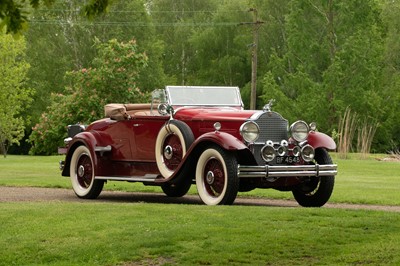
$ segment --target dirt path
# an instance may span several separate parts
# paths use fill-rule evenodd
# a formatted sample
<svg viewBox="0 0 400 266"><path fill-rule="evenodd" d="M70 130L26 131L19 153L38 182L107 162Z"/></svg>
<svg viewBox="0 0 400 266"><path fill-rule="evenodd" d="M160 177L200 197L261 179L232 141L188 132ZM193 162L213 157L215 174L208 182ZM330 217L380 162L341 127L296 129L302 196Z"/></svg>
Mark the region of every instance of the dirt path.
<svg viewBox="0 0 400 266"><path fill-rule="evenodd" d="M46 188L24 187L0 187L0 202L47 202L54 201L77 202L82 202L83 200L76 197L72 189L58 189ZM202 204L197 195L187 195L181 198L170 198L161 193L148 193L126 192L103 191L99 197L95 202L124 203L147 202L145 203L189 204ZM295 208L299 206L294 200L283 200L247 198L239 197L235 201L234 205L262 206ZM357 209L374 210L400 212L400 206L365 205L363 204L340 204L328 203L323 208Z"/></svg>

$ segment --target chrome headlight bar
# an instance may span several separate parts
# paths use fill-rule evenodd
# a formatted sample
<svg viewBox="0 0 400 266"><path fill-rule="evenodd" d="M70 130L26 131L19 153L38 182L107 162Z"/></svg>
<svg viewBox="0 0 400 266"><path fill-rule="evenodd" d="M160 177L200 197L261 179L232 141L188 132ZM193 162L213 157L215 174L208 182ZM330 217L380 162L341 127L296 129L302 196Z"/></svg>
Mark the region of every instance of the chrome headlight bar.
<svg viewBox="0 0 400 266"><path fill-rule="evenodd" d="M315 150L311 145L307 144L303 146L295 146L291 148L288 147L288 143L285 139L279 144L274 145L273 141L267 141L265 145L261 149L261 156L264 161L268 163L274 160L278 156L282 157L286 156L301 157L305 162L309 162L313 160L315 156Z"/></svg>

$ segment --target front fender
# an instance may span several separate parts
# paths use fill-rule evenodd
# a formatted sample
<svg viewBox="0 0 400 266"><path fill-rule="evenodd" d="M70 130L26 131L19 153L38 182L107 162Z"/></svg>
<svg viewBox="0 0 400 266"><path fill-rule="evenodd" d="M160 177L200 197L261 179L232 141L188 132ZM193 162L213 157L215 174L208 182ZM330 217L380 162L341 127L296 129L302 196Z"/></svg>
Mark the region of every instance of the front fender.
<svg viewBox="0 0 400 266"><path fill-rule="evenodd" d="M323 133L317 132L310 132L309 136L308 137L308 144L309 144L315 148L313 149L320 148L324 148L330 150L335 150L336 148L336 144L334 140L329 136Z"/></svg>
<svg viewBox="0 0 400 266"><path fill-rule="evenodd" d="M97 144L97 141L94 135L89 132L82 132L78 134L77 134L69 144L69 147L66 156L65 165L62 172L62 176L69 176L70 174L70 162L73 154L76 148L82 145L85 145L89 150L91 154L95 168L96 170L97 168L98 162L97 157L95 153L95 148Z"/></svg>
<svg viewBox="0 0 400 266"><path fill-rule="evenodd" d="M198 138L196 140L192 145L192 147L195 147L201 143L206 142L213 142L217 144L227 150L241 150L249 148L242 142L242 141L235 137L230 134L224 132L220 132L216 131L218 132L209 132L202 135Z"/></svg>
<svg viewBox="0 0 400 266"><path fill-rule="evenodd" d="M169 179L160 179L156 180L156 183L173 182L179 182L182 178L186 178L186 176L180 176L179 173L185 165L191 168L193 176L195 167L192 166L197 164L197 160L200 154L203 149L207 144L214 143L222 147L227 150L238 150L250 153L248 155L252 154L248 151L248 147L241 141L235 137L230 134L223 132L208 132L198 137L195 141L190 147L186 154L182 160L181 164L177 167L176 171L171 176Z"/></svg>

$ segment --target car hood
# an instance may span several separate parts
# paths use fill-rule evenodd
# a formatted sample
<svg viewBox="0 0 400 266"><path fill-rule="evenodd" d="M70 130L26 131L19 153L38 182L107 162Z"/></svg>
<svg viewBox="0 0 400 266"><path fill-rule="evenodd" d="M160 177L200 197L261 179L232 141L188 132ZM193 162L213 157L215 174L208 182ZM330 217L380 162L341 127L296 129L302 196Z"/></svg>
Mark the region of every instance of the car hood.
<svg viewBox="0 0 400 266"><path fill-rule="evenodd" d="M255 113L260 111L248 110L241 110L233 108L219 107L221 108L211 107L202 107L196 108L190 107L187 107L176 110L174 118L181 120L198 120L202 121L209 120L215 121L213 120L220 121L227 120L244 121L251 117Z"/></svg>

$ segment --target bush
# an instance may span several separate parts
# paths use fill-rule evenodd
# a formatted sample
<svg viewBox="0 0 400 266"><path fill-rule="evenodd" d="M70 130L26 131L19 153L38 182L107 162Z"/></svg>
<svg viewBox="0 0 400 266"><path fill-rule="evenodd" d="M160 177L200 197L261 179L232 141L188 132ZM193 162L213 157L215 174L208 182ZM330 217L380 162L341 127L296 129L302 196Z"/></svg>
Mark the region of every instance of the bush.
<svg viewBox="0 0 400 266"><path fill-rule="evenodd" d="M46 112L42 114L38 124L35 125L29 139L32 145L30 152L32 154L48 155L56 153L59 146L63 146L63 140L66 136L66 129L67 125L76 123L87 124L95 120L102 118L104 114L103 108L105 104L113 102L126 103L144 102L148 100L149 94L136 86L140 71L144 69L147 65L147 57L145 53L139 53L137 48L136 41L132 40L126 43L113 39L105 43L96 42L97 55L92 62L91 67L87 68L83 68L77 71L67 72L65 76L70 86L66 87L64 94L51 94L51 103Z"/></svg>

